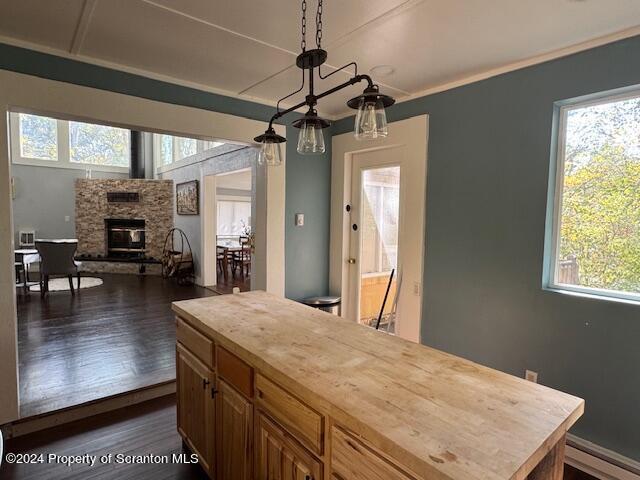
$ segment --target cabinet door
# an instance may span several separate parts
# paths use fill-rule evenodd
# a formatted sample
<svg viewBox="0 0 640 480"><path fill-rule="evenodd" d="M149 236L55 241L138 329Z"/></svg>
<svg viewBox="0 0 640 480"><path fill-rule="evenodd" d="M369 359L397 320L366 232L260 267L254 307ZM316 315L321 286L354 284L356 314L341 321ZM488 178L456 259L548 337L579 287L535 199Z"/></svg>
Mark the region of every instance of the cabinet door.
<svg viewBox="0 0 640 480"><path fill-rule="evenodd" d="M217 444L218 448L217 459L217 478L221 480L247 480L251 478L252 465L253 409L252 404L233 388L224 381L219 378L218 383L218 392L216 396L217 428Z"/></svg>
<svg viewBox="0 0 640 480"><path fill-rule="evenodd" d="M215 379L214 374L192 354L179 344L176 351L177 399L177 417L178 431L194 453L198 454L200 465L213 478L215 467L215 409L212 390Z"/></svg>
<svg viewBox="0 0 640 480"><path fill-rule="evenodd" d="M322 465L294 439L261 413L258 417L258 425L257 432L259 445L258 450L258 480L322 480Z"/></svg>

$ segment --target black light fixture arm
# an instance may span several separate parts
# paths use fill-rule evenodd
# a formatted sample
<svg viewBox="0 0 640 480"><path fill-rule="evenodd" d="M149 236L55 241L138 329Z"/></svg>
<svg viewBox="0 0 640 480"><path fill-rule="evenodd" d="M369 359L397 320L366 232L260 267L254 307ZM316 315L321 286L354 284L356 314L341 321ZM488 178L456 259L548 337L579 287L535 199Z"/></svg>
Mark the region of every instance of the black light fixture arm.
<svg viewBox="0 0 640 480"><path fill-rule="evenodd" d="M345 82L317 95L313 94L313 69L309 69L310 75L310 91L305 100L284 110L278 110L271 118L269 124L269 129L272 129L273 122L287 114L292 112L302 107L307 106L311 108L317 104L317 100L350 86L367 80L368 88L374 87L373 81L369 75L363 74L357 74L353 77ZM292 94L280 100L288 98ZM301 90L297 90L294 94L299 92Z"/></svg>

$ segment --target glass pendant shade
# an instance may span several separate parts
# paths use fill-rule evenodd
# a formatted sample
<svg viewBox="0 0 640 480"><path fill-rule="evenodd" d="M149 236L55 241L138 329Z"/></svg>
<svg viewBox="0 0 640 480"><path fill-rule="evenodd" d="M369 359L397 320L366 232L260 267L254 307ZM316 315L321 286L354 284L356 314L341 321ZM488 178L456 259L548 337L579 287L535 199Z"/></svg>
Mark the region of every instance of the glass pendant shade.
<svg viewBox="0 0 640 480"><path fill-rule="evenodd" d="M325 152L325 143L321 125L311 121L307 121L301 125L298 139L297 152L301 154L320 154Z"/></svg>
<svg viewBox="0 0 640 480"><path fill-rule="evenodd" d="M371 97L373 98L361 98L358 107L356 116L354 133L356 139L374 139L388 136L388 131L385 107L382 98Z"/></svg>
<svg viewBox="0 0 640 480"><path fill-rule="evenodd" d="M281 144L270 139L266 139L262 142L260 151L258 155L258 164L260 165L277 166L281 164Z"/></svg>

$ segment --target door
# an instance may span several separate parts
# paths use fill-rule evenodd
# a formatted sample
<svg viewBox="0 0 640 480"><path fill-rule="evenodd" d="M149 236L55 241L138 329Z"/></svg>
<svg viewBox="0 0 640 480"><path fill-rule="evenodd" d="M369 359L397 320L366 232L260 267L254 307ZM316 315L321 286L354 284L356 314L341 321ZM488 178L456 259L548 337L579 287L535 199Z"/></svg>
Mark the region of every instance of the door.
<svg viewBox="0 0 640 480"><path fill-rule="evenodd" d="M177 389L178 393L177 414L178 431L194 453L198 455L200 464L211 476L215 476L215 411L213 387L215 383L215 375L191 353L179 344L176 351Z"/></svg>
<svg viewBox="0 0 640 480"><path fill-rule="evenodd" d="M322 480L322 466L316 459L278 426L261 413L258 417L257 439L259 443L258 448L258 480Z"/></svg>
<svg viewBox="0 0 640 480"><path fill-rule="evenodd" d="M247 480L251 479L252 463L252 440L253 408L251 403L243 396L225 382L219 379L218 384L218 392L216 396L217 428L217 442L218 452L217 457L218 463L217 467L218 479L223 480Z"/></svg>
<svg viewBox="0 0 640 480"><path fill-rule="evenodd" d="M403 219L402 215L404 204L404 170L401 163L403 147L391 148L354 154L352 165L351 206L350 270L349 274L350 288L349 317L367 325L375 326L383 303L384 305L381 327L393 332L395 327L395 322L391 314L402 271L403 248L407 240L401 237ZM392 270L395 275L390 284Z"/></svg>

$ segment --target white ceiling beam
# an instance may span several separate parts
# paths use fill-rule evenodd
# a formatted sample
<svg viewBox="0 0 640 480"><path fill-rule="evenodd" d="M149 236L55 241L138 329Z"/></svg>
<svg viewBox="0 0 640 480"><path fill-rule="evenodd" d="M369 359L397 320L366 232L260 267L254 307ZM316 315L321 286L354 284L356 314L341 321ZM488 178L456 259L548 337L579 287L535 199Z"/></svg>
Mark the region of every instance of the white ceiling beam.
<svg viewBox="0 0 640 480"><path fill-rule="evenodd" d="M98 0L85 0L83 5L81 14L78 21L71 44L69 51L69 53L76 55L79 54L91 21L91 19L95 10Z"/></svg>

